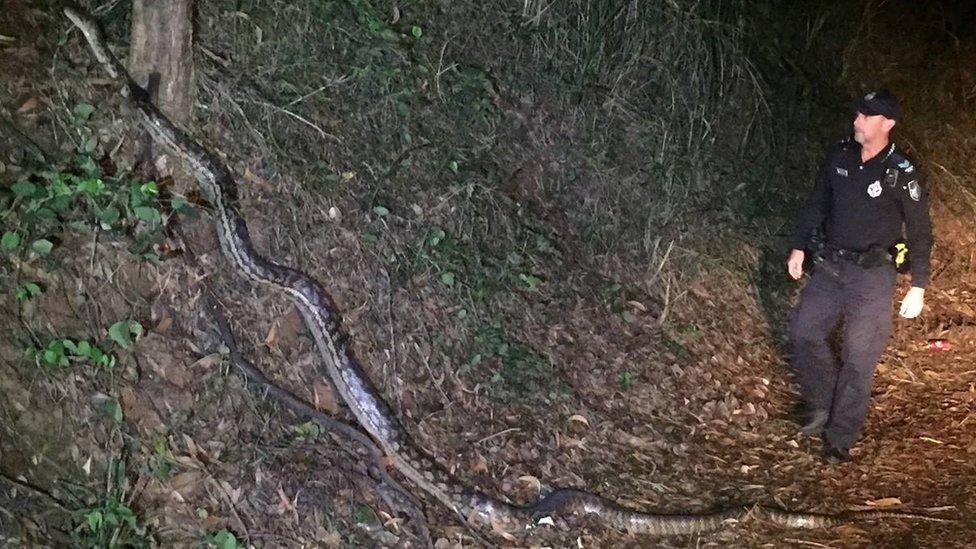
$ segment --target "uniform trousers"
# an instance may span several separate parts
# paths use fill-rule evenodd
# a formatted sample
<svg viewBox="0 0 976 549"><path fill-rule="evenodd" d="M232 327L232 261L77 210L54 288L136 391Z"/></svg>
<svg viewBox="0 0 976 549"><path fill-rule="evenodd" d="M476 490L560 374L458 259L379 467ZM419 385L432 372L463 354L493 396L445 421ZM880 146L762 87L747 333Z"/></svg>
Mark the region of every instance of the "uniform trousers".
<svg viewBox="0 0 976 549"><path fill-rule="evenodd" d="M873 373L890 335L892 324L892 299L897 274L891 265L866 268L846 260L834 261L826 259L815 267L812 277L803 290L789 327L789 334L793 356L793 364L804 400L812 409L830 412L824 433L825 441L837 449L848 450L858 439L868 411ZM840 356L833 353L827 338L843 318L842 341Z"/></svg>

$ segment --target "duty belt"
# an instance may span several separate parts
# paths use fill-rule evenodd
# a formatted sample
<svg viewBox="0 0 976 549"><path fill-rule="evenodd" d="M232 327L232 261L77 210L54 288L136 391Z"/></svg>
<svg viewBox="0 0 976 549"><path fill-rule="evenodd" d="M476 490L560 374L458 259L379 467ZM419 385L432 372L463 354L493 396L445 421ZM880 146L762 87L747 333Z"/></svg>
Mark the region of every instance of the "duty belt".
<svg viewBox="0 0 976 549"><path fill-rule="evenodd" d="M873 247L866 251L860 252L852 250L835 248L828 246L824 248L822 253L824 258L836 262L847 261L866 268L872 268L892 263L892 257L888 252L879 247Z"/></svg>

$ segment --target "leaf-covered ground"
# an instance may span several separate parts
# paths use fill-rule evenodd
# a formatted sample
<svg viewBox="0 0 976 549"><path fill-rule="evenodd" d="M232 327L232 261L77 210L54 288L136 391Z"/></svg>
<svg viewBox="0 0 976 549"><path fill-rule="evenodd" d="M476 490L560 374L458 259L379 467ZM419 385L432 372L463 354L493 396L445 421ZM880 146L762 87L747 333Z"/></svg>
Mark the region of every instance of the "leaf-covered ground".
<svg viewBox="0 0 976 549"><path fill-rule="evenodd" d="M787 282L779 240L790 221L779 195L806 189L761 183L809 179L817 151L786 150L797 162L773 169L750 157L697 171L699 181L672 180L673 164L643 165L608 142L640 143L654 127L634 121L618 133L601 133L572 101L527 91L455 52L437 55L441 42L406 50L377 45L360 35L300 94L316 107L279 100L308 68L299 63L247 66L246 54L288 59L293 43L275 35L276 24L323 33L321 43L346 44L316 22L314 9L296 4L288 18L266 18L274 3L256 3L252 11L204 2L201 9L198 137L224 154L240 176L243 210L258 249L321 280L341 312L352 349L413 436L467 483L516 501L532 501L534 483L583 488L640 509L679 513L754 502L822 513L864 508L927 510L952 522L875 521L800 532L749 520L701 537L648 538L602 529L596 521L540 529L526 545L562 547L968 547L972 545L976 438L976 319L974 263L973 97L953 82L972 83L972 74L948 75L909 35L897 42L865 31L858 46L878 57L850 62L850 72L890 83L913 116L898 138L927 168L936 236L932 285L920 320L896 319L894 335L877 371L868 423L850 463L828 467L819 461L820 441L799 435L789 413L797 397L786 367L782 332L798 287ZM125 238L65 230L49 255L4 253L0 364L0 542L10 546L120 543L183 546L246 544L261 547L374 546L361 524L378 523L398 533L366 469L331 438L248 388L232 367L203 305L205 292L213 290L230 318L244 353L277 382L339 419L352 421L327 383L315 376L315 352L296 311L279 295L243 282L218 253L206 205L197 204L198 218L166 211L167 231L155 248L162 262L140 261ZM19 3L1 16L2 115L49 153L71 157L92 138L98 156L125 166L142 139L80 40L54 12ZM22 357L24 348L55 337L102 341L119 361L110 368L75 359L65 368ZM416 39L414 25L432 40L462 25L440 13L431 21L405 10L370 16ZM28 171L30 146L5 126L0 145L4 187ZM431 499L424 502L436 547L469 546L469 534ZM108 327L126 318L138 321L145 333L128 348L114 342ZM630 115L612 91L605 104L607 120L621 124ZM17 301L14 290L31 280L44 291L33 299ZM186 193L178 174L159 183L164 195ZM71 124L78 103L96 106L89 123ZM647 202L630 204L620 198L646 184ZM474 39L458 48L466 55L492 52ZM951 59L974 59L964 34ZM933 93L968 110L932 107ZM494 32L529 28L499 17ZM185 238L198 254L194 264L182 253ZM933 338L948 340L951 350L932 349ZM681 185L713 192L681 196ZM451 128L457 119L473 121L470 128ZM471 111L442 114L460 104ZM525 10L511 20L532 21Z"/></svg>

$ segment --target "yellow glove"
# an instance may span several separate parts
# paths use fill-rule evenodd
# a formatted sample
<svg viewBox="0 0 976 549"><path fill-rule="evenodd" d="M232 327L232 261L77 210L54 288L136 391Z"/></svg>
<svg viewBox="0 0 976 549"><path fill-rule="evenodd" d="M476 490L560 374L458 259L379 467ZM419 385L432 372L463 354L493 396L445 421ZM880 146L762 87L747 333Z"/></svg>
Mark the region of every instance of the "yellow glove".
<svg viewBox="0 0 976 549"><path fill-rule="evenodd" d="M912 287L907 292L902 302L899 314L905 318L911 319L917 317L920 313L923 307L924 301L924 295L925 289L920 287Z"/></svg>

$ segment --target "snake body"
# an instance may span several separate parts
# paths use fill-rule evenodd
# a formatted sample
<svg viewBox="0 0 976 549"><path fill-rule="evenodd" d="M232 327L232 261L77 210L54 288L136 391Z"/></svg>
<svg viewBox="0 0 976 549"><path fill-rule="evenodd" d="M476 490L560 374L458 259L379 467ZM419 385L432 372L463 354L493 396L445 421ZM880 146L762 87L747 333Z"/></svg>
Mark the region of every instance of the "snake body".
<svg viewBox="0 0 976 549"><path fill-rule="evenodd" d="M143 125L154 140L183 161L191 170L203 194L214 207L216 229L223 255L248 279L275 288L296 304L311 335L321 359L321 366L356 419L389 457L394 468L441 504L473 526L509 534L517 534L532 528L539 519L550 516L594 515L605 525L630 532L657 535L689 534L717 530L727 522L758 515L774 523L793 528L821 528L848 521L892 517L932 519L924 515L877 510L829 515L793 512L765 506L734 507L712 513L688 514L655 514L626 508L596 494L574 489L557 489L532 505L518 506L469 487L458 481L428 453L414 444L392 410L376 390L351 353L340 330L334 309L321 285L306 273L268 260L255 251L244 219L237 206L237 186L232 174L215 156L177 127L153 105L145 91L136 84L118 60L106 46L97 24L77 10L68 6L64 13L82 32L97 60L120 85L121 94L129 96Z"/></svg>

